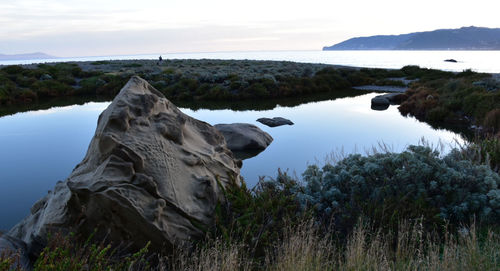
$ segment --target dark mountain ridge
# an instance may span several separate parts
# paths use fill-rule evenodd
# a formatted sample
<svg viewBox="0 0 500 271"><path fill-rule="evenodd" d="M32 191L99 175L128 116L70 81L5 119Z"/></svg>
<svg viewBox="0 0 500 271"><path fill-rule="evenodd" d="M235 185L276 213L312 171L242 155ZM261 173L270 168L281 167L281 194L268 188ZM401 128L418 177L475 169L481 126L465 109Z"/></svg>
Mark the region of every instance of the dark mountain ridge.
<svg viewBox="0 0 500 271"><path fill-rule="evenodd" d="M500 28L494 28L476 27L473 26L469 27L464 27L457 29L442 29L424 32L419 32L397 35L381 35L366 37L360 37L352 38L332 46L326 46L322 50L500 50Z"/></svg>

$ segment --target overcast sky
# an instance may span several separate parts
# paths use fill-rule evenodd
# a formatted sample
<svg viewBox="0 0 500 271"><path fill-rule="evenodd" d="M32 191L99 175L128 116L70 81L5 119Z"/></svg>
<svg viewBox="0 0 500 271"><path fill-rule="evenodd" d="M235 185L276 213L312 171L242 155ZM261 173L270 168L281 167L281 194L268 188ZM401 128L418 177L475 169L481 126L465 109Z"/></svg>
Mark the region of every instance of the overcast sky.
<svg viewBox="0 0 500 271"><path fill-rule="evenodd" d="M449 0L422 0L416 1L394 0L328 0L254 0L250 1L226 0L120 0L113 1L99 0L0 0L0 53L11 54L41 51L56 56L82 56L186 52L283 50L320 50L324 46L334 44L355 36L366 36L380 34L397 34L446 28L458 28L464 26L500 27L500 0L477 0L471 1Z"/></svg>

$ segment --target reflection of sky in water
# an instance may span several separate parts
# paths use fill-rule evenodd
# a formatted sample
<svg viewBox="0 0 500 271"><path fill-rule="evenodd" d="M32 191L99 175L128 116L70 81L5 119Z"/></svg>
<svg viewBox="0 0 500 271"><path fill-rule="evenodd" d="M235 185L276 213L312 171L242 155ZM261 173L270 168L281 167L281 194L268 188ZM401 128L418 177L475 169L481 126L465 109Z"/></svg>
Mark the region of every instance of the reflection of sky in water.
<svg viewBox="0 0 500 271"><path fill-rule="evenodd" d="M410 144L418 144L423 137L431 144L436 146L440 141L449 149L449 144L454 144L455 140L461 141L460 137L453 133L443 130L434 130L428 125L411 118L406 118L400 115L396 106L392 106L386 111L375 111L370 109L371 98L379 94L369 94L352 98L348 98L304 104L293 108L278 107L272 110L260 111L233 112L229 110L199 110L194 112L190 110L183 110L189 115L212 124L222 123L243 122L253 123L271 135L274 139L271 145L263 152L256 157L243 161L242 174L250 185L254 185L260 175L275 177L278 169L289 169L291 174L295 171L298 175L303 172L308 164L319 162L324 163L326 157L337 152L351 153L355 152L364 154L368 150L381 144L386 144L392 151L400 151ZM270 128L255 121L259 117L275 117L277 116L287 118L293 121L295 125Z"/></svg>
<svg viewBox="0 0 500 271"><path fill-rule="evenodd" d="M440 139L444 144L453 143L457 136L451 132L436 130L411 118L402 117L394 105L385 111L374 111L370 109L370 99L377 94L369 94L352 98L348 98L304 104L293 108L281 107L264 111L196 110L182 109L185 113L211 124L224 123L245 122L255 124L273 136L274 141L267 149L256 157L244 161L242 173L249 185L254 185L260 175L275 177L278 168L301 174L308 163L323 162L327 156L341 150L345 153L359 152L364 154L364 150L383 142L396 151L402 150L409 144L417 144L422 137L435 145ZM0 118L0 229L7 229L27 215L32 204L52 189L56 181L65 179L84 156L95 130L98 115L110 103L88 103L84 105L76 105L22 113ZM258 117L284 117L293 121L296 125L270 128L255 121Z"/></svg>

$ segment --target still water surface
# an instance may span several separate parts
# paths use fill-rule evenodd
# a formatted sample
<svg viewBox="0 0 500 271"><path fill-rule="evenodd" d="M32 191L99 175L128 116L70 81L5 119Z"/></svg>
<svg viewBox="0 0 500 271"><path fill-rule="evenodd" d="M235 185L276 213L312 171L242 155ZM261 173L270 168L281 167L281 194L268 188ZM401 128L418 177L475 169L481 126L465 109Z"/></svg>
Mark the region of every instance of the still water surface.
<svg viewBox="0 0 500 271"><path fill-rule="evenodd" d="M273 109L259 111L255 110L236 111L230 110L182 109L186 114L211 124L243 122L255 124L272 136L274 140L268 148L257 156L243 161L242 174L249 186L253 186L261 176L275 177L278 168L300 175L309 163L322 163L333 153L363 153L368 149L381 143L385 143L394 151L400 151L410 144L417 144L423 137L432 144L444 143L446 149L457 140L462 141L461 137L454 133L443 130L435 130L428 125L414 119L401 116L396 107L392 106L386 111L375 111L370 109L371 98L379 94L371 93L352 97L310 102L291 107L277 106ZM63 106L0 117L0 229L8 229L27 215L32 204L45 195L58 180L64 180L85 155L89 143L95 131L98 116L110 102L91 102L83 105ZM255 121L258 117L284 117L293 121L295 125L270 128Z"/></svg>

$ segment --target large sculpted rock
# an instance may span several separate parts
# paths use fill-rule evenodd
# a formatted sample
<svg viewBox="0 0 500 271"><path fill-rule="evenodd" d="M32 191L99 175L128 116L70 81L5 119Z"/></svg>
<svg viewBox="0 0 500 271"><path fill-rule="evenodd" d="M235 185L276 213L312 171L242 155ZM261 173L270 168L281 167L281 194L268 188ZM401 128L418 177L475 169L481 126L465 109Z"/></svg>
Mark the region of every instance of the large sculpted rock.
<svg viewBox="0 0 500 271"><path fill-rule="evenodd" d="M57 183L53 191L32 206L31 214L9 231L8 235L23 241L32 258L44 245L49 232L54 231L72 232L85 236L97 229L97 236L106 236L107 241L131 243L135 247L143 247L149 240L153 249L169 249L176 243L203 235L200 225L209 225L217 203L223 196L219 185L225 185L233 181L240 183L239 168L222 135L214 128L208 124L185 115L159 92L139 77L133 77L99 117L97 129L83 160L73 171L66 181Z"/></svg>

